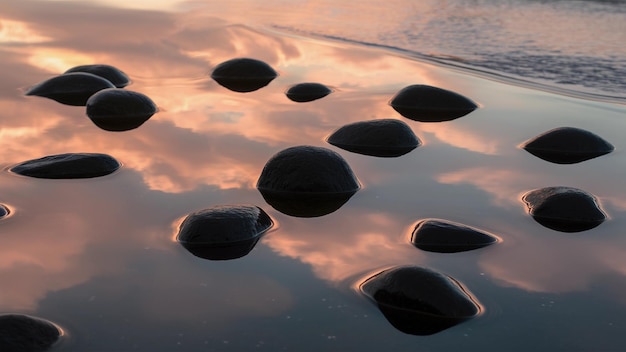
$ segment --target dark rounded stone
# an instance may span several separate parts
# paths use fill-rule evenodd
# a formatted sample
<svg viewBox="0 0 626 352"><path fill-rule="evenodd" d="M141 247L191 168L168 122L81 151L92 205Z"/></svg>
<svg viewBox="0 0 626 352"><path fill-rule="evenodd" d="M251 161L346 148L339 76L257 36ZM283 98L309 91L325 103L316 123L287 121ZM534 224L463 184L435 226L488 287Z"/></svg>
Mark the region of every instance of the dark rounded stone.
<svg viewBox="0 0 626 352"><path fill-rule="evenodd" d="M0 219L1 219L9 215L10 213L10 209L6 206L2 204L0 204Z"/></svg>
<svg viewBox="0 0 626 352"><path fill-rule="evenodd" d="M331 134L327 140L329 143L345 150L361 154L382 157L397 157L405 154L418 147L421 143L408 125L400 120L392 119L381 119L375 120L351 123L340 128Z"/></svg>
<svg viewBox="0 0 626 352"><path fill-rule="evenodd" d="M257 187L267 202L277 210L289 215L301 217L312 217L325 215L339 209L360 187L358 180L345 160L337 153L326 148L310 146L296 146L284 150L274 155L266 164L257 183Z"/></svg>
<svg viewBox="0 0 626 352"><path fill-rule="evenodd" d="M257 206L249 205L232 205L228 206L216 206L189 214L181 224L176 240L193 254L204 259L219 260L233 259L241 257L249 253L254 247L263 234L273 226L273 222L267 213Z"/></svg>
<svg viewBox="0 0 626 352"><path fill-rule="evenodd" d="M105 130L112 131L124 131L136 128L141 125L157 112L157 107L151 99L142 93L116 88L111 88L102 90L96 93L89 98L86 104L86 113L91 120L99 127Z"/></svg>
<svg viewBox="0 0 626 352"><path fill-rule="evenodd" d="M578 232L587 230L595 227L601 224L606 218L606 216L599 206L594 196L582 190L570 187L548 187L532 191L525 194L522 199L526 204L529 210L530 215L539 223L548 228L563 232Z"/></svg>
<svg viewBox="0 0 626 352"><path fill-rule="evenodd" d="M481 310L479 305L460 283L448 276L426 268L411 266L401 266L382 271L369 278L360 285L361 292L376 303L383 314L393 326L404 333L416 335L430 335L441 331L477 316Z"/></svg>
<svg viewBox="0 0 626 352"><path fill-rule="evenodd" d="M269 84L278 75L276 71L266 63L259 60L248 58L236 58L223 62L216 66L211 75L216 82L226 88L238 92L249 92L257 90Z"/></svg>
<svg viewBox="0 0 626 352"><path fill-rule="evenodd" d="M130 84L131 82L128 76L122 71L115 67L110 65L100 64L93 64L89 65L83 65L70 68L64 73L80 72L84 72L94 74L101 77L106 79L111 82L114 86L118 88L122 88Z"/></svg>
<svg viewBox="0 0 626 352"><path fill-rule="evenodd" d="M471 100L457 93L443 89L426 85L412 85L404 88L395 95L390 102L391 106L404 117L421 122L439 122L452 120L463 116L473 111L477 108L477 104Z"/></svg>
<svg viewBox="0 0 626 352"><path fill-rule="evenodd" d="M99 76L90 73L80 72L75 72L57 76L44 81L32 87L26 91L26 95L31 96L39 96L49 98L63 104L75 106L84 106L89 98L98 91L108 88L114 88L113 83Z"/></svg>
<svg viewBox="0 0 626 352"><path fill-rule="evenodd" d="M53 345L59 341L62 335L62 331L57 326L50 322L43 319L21 314L2 314L0 317L0 351L5 352L39 352L49 350Z"/></svg>
<svg viewBox="0 0 626 352"><path fill-rule="evenodd" d="M414 246L425 251L444 253L452 253L472 250L484 247L498 242L498 238L482 231L460 224L444 220L434 219L427 219L419 222L416 226L411 237L411 241Z"/></svg>
<svg viewBox="0 0 626 352"><path fill-rule="evenodd" d="M324 97L330 94L333 91L328 87L319 83L301 83L293 86L288 89L285 94L291 100L295 102L308 102L316 100Z"/></svg>
<svg viewBox="0 0 626 352"><path fill-rule="evenodd" d="M50 179L67 179L90 178L102 176L110 174L114 172L121 166L119 162L109 155L94 153L68 153L48 156L23 162L13 167L10 171L25 176Z"/></svg>
<svg viewBox="0 0 626 352"><path fill-rule="evenodd" d="M524 143L522 146L526 151L544 160L559 164L571 164L580 162L594 158L612 152L615 147L600 137L588 131L571 127L560 127L544 133Z"/></svg>

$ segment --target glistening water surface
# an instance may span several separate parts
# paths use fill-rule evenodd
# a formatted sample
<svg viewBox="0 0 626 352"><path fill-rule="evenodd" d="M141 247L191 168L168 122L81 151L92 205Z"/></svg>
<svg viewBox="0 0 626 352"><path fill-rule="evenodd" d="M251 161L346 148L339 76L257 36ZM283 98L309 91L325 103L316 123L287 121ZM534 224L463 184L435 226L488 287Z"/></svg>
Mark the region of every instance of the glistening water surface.
<svg viewBox="0 0 626 352"><path fill-rule="evenodd" d="M0 201L11 209L11 216L0 221L0 312L32 314L55 322L67 332L58 351L280 351L361 351L620 350L626 325L626 207L624 139L626 106L572 98L495 82L471 74L397 56L383 50L281 35L214 18L214 13L135 10L78 3L26 1L19 5L2 3L4 33L0 50L3 78L0 88L0 149L3 171L0 175ZM463 284L482 305L482 315L431 336L414 336L397 331L355 287L373 272L395 265L420 265L449 275ZM348 202L332 214L310 218L287 216L268 205L254 186L266 162L274 154L293 145L321 146L338 152L349 164L363 186ZM67 106L48 99L23 96L24 90L75 65L103 62L121 68L134 82L126 88L148 95L159 107L159 112L137 129L123 132L102 131L85 116L85 107ZM197 210L223 204L253 204L264 208L277 224L248 255L235 260L211 261L193 256L174 240L182 218ZM577 187L596 196L609 219L595 228L573 234L545 228L530 217L521 196L528 191L549 186ZM329 134L347 123L392 117L408 123L423 145L398 158L380 158L347 152L324 142ZM438 123L417 122L402 117L387 104L396 92L409 84L428 84L461 93L479 104L478 110L455 120ZM576 164L560 165L541 160L519 147L523 142L561 125L589 130L616 146L612 153ZM83 180L45 180L19 176L6 171L14 164L42 156L70 152L108 153L124 164L113 175ZM482 249L458 253L430 253L415 248L408 242L415 223L424 218L445 219L481 229L499 237L503 241ZM269 63L281 75L261 90L242 94L222 88L208 76L217 64L235 57L253 57ZM283 92L299 82L321 82L335 89L328 97L308 103L292 103Z"/></svg>

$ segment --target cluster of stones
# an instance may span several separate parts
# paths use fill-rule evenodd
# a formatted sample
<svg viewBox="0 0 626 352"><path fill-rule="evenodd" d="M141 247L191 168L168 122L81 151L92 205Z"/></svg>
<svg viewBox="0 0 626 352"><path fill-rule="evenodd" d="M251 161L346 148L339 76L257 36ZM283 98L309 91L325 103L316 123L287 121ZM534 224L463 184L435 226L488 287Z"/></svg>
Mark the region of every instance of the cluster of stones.
<svg viewBox="0 0 626 352"><path fill-rule="evenodd" d="M463 285L452 277L427 268L412 266L398 266L380 272L364 280L360 287L361 292L373 301L392 325L405 333L420 335L433 334L480 315L480 304ZM270 158L263 169L257 183L257 188L267 203L280 212L295 217L318 217L334 212L349 200L361 187L349 164L337 153L327 148L312 146L295 146L281 151ZM143 94L121 89L131 82L124 73L108 65L89 65L72 68L65 73L34 86L26 93L53 99L64 104L86 106L88 115L96 125L106 130L119 131L136 128L152 116L157 110L153 102ZM189 214L181 223L176 240L193 255L204 259L223 260L239 258L249 253L260 239L274 224L270 216L258 206L246 204L215 206ZM599 225L606 217L593 196L583 191L568 187L549 187L527 193L523 198L533 219L546 227L567 232L583 231ZM399 157L418 147L422 143L405 122L394 119L379 119L348 124L338 129L327 138L328 143L350 152L379 157ZM473 112L479 105L464 96L440 88L423 85L411 85L399 91L389 103L403 117L420 122L439 122L452 120ZM479 249L500 241L498 237L473 227L439 219L419 220L412 232L410 242L421 250L442 253L453 253ZM545 160L557 163L576 163L611 152L613 146L589 132L572 128L560 128L546 133L524 144L524 149ZM10 171L29 177L57 179L98 177L113 173L121 164L106 154L70 153L50 156L24 162L13 167ZM38 318L12 314L0 316L0 343L11 351L44 351L57 342L62 333L55 325ZM237 58L217 65L210 76L220 85L233 91L243 93L255 91L267 85L279 75L265 62L248 58ZM299 103L314 101L330 94L333 90L323 84L306 82L292 86L285 93L288 98Z"/></svg>

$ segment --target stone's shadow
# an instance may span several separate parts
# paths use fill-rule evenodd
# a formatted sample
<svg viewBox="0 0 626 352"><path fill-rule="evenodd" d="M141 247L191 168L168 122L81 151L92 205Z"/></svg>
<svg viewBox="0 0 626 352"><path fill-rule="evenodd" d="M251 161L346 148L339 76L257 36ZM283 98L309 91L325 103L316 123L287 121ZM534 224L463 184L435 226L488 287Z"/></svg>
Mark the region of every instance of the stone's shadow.
<svg viewBox="0 0 626 352"><path fill-rule="evenodd" d="M558 187L548 187L532 191L525 194L522 199L527 205L529 212L533 219L542 225L553 230L564 232L579 232L588 230L597 227L606 219L606 215L599 206L595 197L587 192L575 188L562 186Z"/></svg>
<svg viewBox="0 0 626 352"><path fill-rule="evenodd" d="M28 96L36 96L45 97L56 101L62 104L74 106L85 106L89 98L98 91L109 88L116 88L111 82L99 76L90 73L80 72L72 72L53 77L38 84L28 89L25 94Z"/></svg>
<svg viewBox="0 0 626 352"><path fill-rule="evenodd" d="M479 249L493 244L498 242L498 238L487 233L465 225L459 224L445 220L433 219L428 219L419 221L411 235L411 243L416 247L425 251L444 253L453 253Z"/></svg>
<svg viewBox="0 0 626 352"><path fill-rule="evenodd" d="M561 164L572 164L577 163L598 157L610 153L615 147L600 137L588 131L571 127L561 127L546 132L524 143L521 147L535 156L552 163Z"/></svg>
<svg viewBox="0 0 626 352"><path fill-rule="evenodd" d="M181 245L194 255L203 259L216 260L226 260L239 258L248 254L254 247L263 234L272 228L274 223L267 213L257 206L249 205L226 205L212 207L189 214L181 224L176 239Z"/></svg>
<svg viewBox="0 0 626 352"><path fill-rule="evenodd" d="M406 123L395 119L380 119L374 120L357 122L345 125L341 127L334 132L327 138L327 142L342 149L359 154L380 157L398 157L408 153L419 146L421 142Z"/></svg>
<svg viewBox="0 0 626 352"><path fill-rule="evenodd" d="M151 99L142 93L116 88L108 88L100 91L91 96L87 101L86 106L86 114L94 124L104 130L111 131L125 131L134 129L140 126L157 112L157 107Z"/></svg>
<svg viewBox="0 0 626 352"><path fill-rule="evenodd" d="M254 91L266 86L278 76L277 72L265 62L259 60L248 58L236 58L221 63L214 68L211 76L218 84L232 91L244 93Z"/></svg>
<svg viewBox="0 0 626 352"><path fill-rule="evenodd" d="M395 95L390 102L390 106L403 116L412 120L423 122L440 122L453 120L466 115L473 111L478 107L476 103L466 97L454 92L440 88L426 85L412 85L404 88Z"/></svg>
<svg viewBox="0 0 626 352"><path fill-rule="evenodd" d="M360 290L365 296L374 301L390 324L400 331L411 335L432 335L480 315L481 310L480 306L462 285L451 277L426 268L414 266L399 266L379 272L367 279L359 286Z"/></svg>

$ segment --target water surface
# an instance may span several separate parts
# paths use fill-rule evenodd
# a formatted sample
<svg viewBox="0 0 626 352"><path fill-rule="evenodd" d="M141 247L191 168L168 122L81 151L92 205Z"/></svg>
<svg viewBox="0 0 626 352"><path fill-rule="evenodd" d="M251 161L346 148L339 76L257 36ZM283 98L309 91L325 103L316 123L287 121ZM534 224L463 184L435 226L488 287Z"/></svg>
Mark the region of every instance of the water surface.
<svg viewBox="0 0 626 352"><path fill-rule="evenodd" d="M0 90L0 150L4 171L0 176L0 201L12 208L11 216L0 222L0 311L35 315L55 322L66 330L68 338L57 350L124 351L231 351L254 350L332 351L549 350L620 350L626 325L626 238L626 208L624 139L626 108L621 104L579 99L512 84L498 83L471 72L418 60L378 48L278 34L208 11L175 11L131 9L73 2L25 1L18 4L1 1L3 32L0 57L4 74ZM395 330L375 307L354 289L367 274L392 265L423 265L450 275L462 282L483 305L484 315L432 336L411 336ZM265 163L275 153L292 145L325 146L343 155L363 186L343 207L324 217L300 218L283 215L267 204L254 186ZM161 110L138 129L124 132L102 131L87 118L83 107L65 106L44 98L23 96L24 89L71 67L92 62L118 66L133 79L128 88L150 96ZM210 261L192 256L174 240L180 220L190 212L216 205L250 203L264 208L278 224L246 257L229 261ZM562 233L542 227L529 216L520 197L527 191L548 186L574 186L596 195L610 219L594 229L578 233ZM325 137L346 123L392 117L407 122L424 145L399 158L379 158L346 152L325 142ZM404 86L420 83L449 89L475 100L481 108L461 118L443 123L422 123L402 118L387 103ZM21 161L66 152L106 152L124 163L119 172L100 178L81 180L39 180L13 175L5 169ZM610 154L578 164L556 165L537 158L518 147L525 141L557 126L579 127L596 133L617 147ZM408 243L413 225L423 218L441 218L476 227L499 236L503 242L480 250L451 254L422 252ZM230 92L209 78L212 67L235 56L263 59L281 75L263 89L245 94ZM292 84L318 81L335 89L329 96L310 103L293 103L283 94Z"/></svg>

